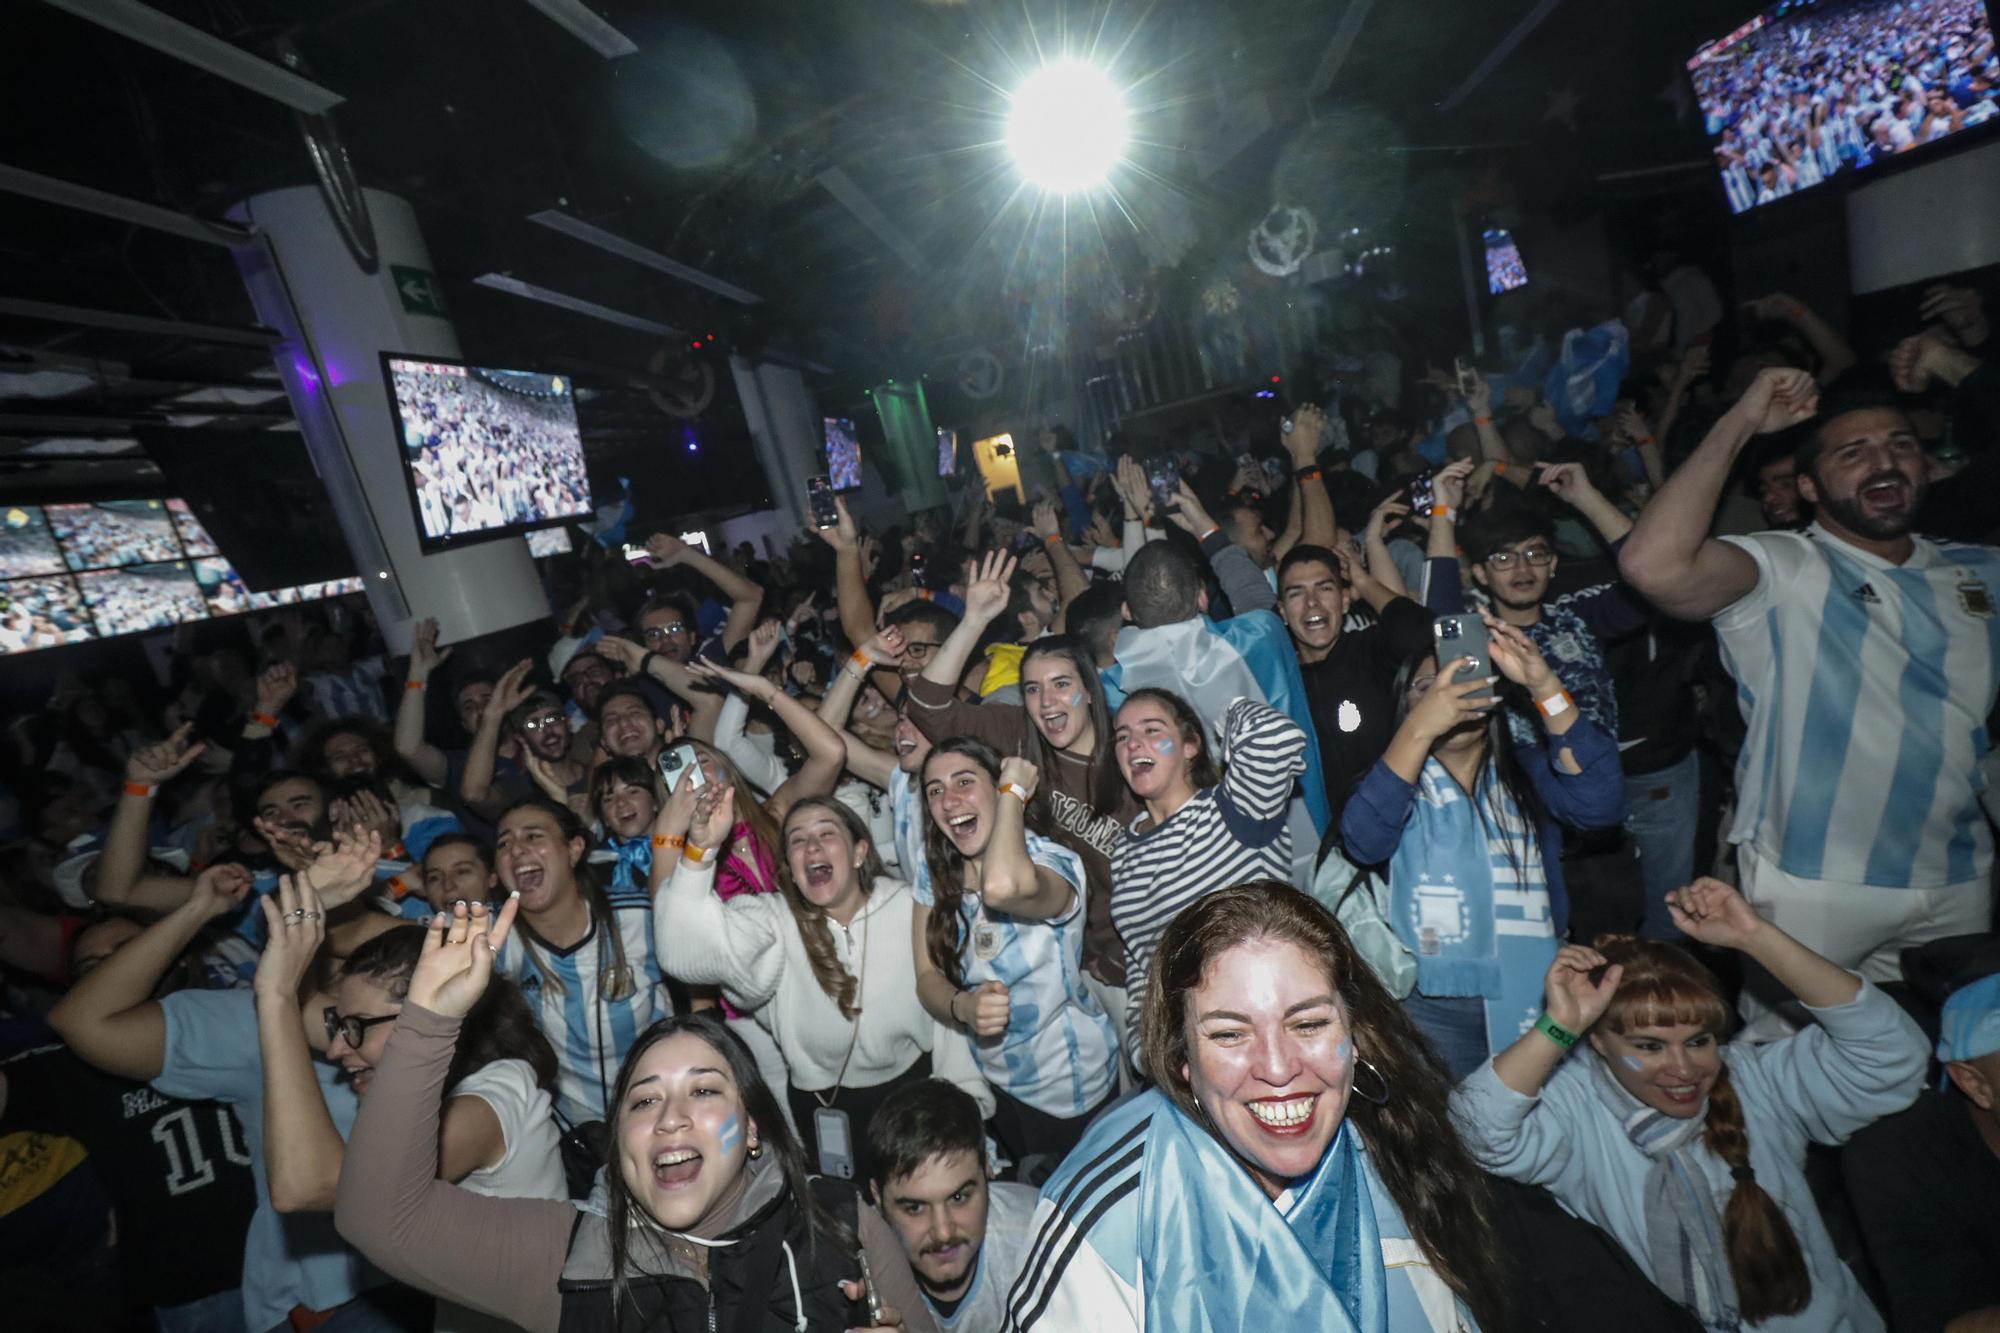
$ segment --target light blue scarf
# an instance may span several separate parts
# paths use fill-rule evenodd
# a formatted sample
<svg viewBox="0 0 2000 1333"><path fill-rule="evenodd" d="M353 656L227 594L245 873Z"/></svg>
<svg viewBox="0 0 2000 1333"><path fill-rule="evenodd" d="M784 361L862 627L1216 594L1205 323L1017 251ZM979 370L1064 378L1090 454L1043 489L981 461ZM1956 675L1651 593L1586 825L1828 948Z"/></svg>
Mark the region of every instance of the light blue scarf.
<svg viewBox="0 0 2000 1333"><path fill-rule="evenodd" d="M1311 1329L1319 1333L1387 1333L1389 1301L1378 1226L1353 1129L1344 1123L1313 1174L1294 1186L1281 1213L1243 1166L1206 1128L1191 1121L1156 1089L1140 1099L1157 1099L1145 1140L1140 1195L1139 1241L1147 1326L1177 1333L1272 1333L1287 1329Z"/></svg>
<svg viewBox="0 0 2000 1333"><path fill-rule="evenodd" d="M635 889L643 891L649 888L653 854L650 836L645 834L629 839L622 839L606 833L607 846L616 852L616 864L613 872L612 887L616 889Z"/></svg>
<svg viewBox="0 0 2000 1333"><path fill-rule="evenodd" d="M1434 756L1425 761L1407 823L1389 866L1389 923L1417 958L1417 992L1433 997L1479 997L1485 1000L1489 1051L1496 1054L1511 1045L1539 1014L1544 976L1557 948L1539 837L1489 769L1482 776L1475 804Z"/></svg>

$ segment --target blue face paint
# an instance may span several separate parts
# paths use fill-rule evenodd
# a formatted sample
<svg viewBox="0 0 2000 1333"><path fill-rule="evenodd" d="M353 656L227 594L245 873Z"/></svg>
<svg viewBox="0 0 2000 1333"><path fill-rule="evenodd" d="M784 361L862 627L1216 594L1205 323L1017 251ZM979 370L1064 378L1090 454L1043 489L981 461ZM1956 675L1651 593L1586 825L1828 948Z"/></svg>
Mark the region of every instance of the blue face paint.
<svg viewBox="0 0 2000 1333"><path fill-rule="evenodd" d="M1073 693L1068 700L1068 706L1072 708L1083 708L1085 701L1085 696L1080 690Z"/></svg>
<svg viewBox="0 0 2000 1333"><path fill-rule="evenodd" d="M1620 1057L1622 1063L1631 1071L1637 1073L1643 1072L1645 1067L1642 1061L1636 1057L1628 1054Z"/></svg>
<svg viewBox="0 0 2000 1333"><path fill-rule="evenodd" d="M1344 1065L1352 1062L1354 1049L1352 1037L1348 1035L1342 1037L1336 1047L1335 1055Z"/></svg>
<svg viewBox="0 0 2000 1333"><path fill-rule="evenodd" d="M741 1141L743 1134L739 1116L731 1116L721 1127L719 1134L719 1144L724 1153L732 1152Z"/></svg>
<svg viewBox="0 0 2000 1333"><path fill-rule="evenodd" d="M1153 748L1162 755L1170 755L1176 752L1177 747L1174 740L1170 737L1163 736L1153 740Z"/></svg>

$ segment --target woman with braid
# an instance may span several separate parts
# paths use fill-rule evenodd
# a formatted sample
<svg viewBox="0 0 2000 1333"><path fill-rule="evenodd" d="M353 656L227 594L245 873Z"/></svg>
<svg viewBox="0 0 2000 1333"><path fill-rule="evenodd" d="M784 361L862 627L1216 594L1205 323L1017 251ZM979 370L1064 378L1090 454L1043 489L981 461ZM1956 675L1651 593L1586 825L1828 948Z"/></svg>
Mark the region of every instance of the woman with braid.
<svg viewBox="0 0 2000 1333"><path fill-rule="evenodd" d="M1678 946L1620 935L1560 950L1546 977L1546 1012L1531 1031L1462 1083L1454 1095L1454 1113L1473 1153L1490 1171L1549 1189L1568 1210L1612 1234L1652 1281L1714 1331L1751 1325L1768 1333L1875 1333L1885 1326L1828 1235L1803 1172L1807 1142L1836 1145L1870 1122L1908 1107L1919 1090L1929 1052L1919 1029L1893 1000L1760 918L1734 888L1705 878L1666 897L1676 926L1701 944L1739 950L1787 987L1817 1023L1764 1046L1722 1045L1731 1016L1716 978Z"/></svg>
<svg viewBox="0 0 2000 1333"><path fill-rule="evenodd" d="M773 1037L788 1069L790 1108L811 1164L821 1160L815 1111L826 1107L848 1115L850 1154L878 1104L898 1087L937 1075L959 1084L991 1114L992 1097L963 1043L918 1002L911 940L913 904L908 885L885 875L860 817L832 796L807 796L794 803L783 820L777 894L743 894L724 901L714 893L716 855L737 819L733 786L711 785L701 789L680 855L661 853L654 863L655 880L664 884L654 918L656 947L668 973L691 983L716 985Z"/></svg>

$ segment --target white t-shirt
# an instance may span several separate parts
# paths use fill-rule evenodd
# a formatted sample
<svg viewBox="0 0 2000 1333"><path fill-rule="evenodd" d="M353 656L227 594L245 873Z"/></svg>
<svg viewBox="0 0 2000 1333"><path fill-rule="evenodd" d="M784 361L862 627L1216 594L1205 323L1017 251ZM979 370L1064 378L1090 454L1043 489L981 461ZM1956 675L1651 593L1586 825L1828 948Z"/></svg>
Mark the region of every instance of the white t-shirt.
<svg viewBox="0 0 2000 1333"><path fill-rule="evenodd" d="M1735 679L1748 733L1737 766L1738 807L1729 837L1793 877L1880 888L1937 889L1986 877L1992 864L1992 840L1978 802L1987 743L1985 723L2000 687L2000 550L1977 545L1940 545L1918 538L1911 558L1899 566L1843 542L1816 524L1805 533L1771 532L1724 538L1756 560L1759 580L1751 593L1714 616L1725 664Z"/></svg>
<svg viewBox="0 0 2000 1333"><path fill-rule="evenodd" d="M448 1092L447 1100L475 1096L491 1108L500 1125L506 1150L498 1163L472 1172L459 1182L464 1190L489 1197L567 1199L568 1193L550 1095L536 1083L532 1066L520 1059L502 1059L486 1065L466 1076ZM517 1326L442 1299L438 1302L435 1333L507 1333Z"/></svg>
<svg viewBox="0 0 2000 1333"><path fill-rule="evenodd" d="M1032 1238L1031 1224L1039 1193L1034 1188L1017 1183L988 1182L989 1208L986 1229L971 1285L949 1318L925 1297L933 1318L943 1333L988 1333L1003 1326L1008 1296L1024 1264Z"/></svg>

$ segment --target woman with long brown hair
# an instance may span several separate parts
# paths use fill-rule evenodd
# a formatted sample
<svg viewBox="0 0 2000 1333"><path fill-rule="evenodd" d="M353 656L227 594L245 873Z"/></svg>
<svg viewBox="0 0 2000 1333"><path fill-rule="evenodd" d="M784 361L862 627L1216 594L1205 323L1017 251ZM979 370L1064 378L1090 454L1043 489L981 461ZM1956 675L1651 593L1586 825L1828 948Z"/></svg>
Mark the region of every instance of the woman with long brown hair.
<svg viewBox="0 0 2000 1333"><path fill-rule="evenodd" d="M1453 1106L1474 1153L1490 1171L1549 1189L1568 1210L1612 1234L1653 1282L1713 1330L1734 1330L1747 1323L1774 1332L1872 1333L1885 1325L1833 1246L1803 1172L1807 1142L1834 1143L1914 1101L1928 1060L1927 1042L1895 1001L1760 918L1733 887L1703 878L1666 897L1675 925L1700 944L1739 950L1793 993L1817 1022L1792 1036L1761 1046L1722 1044L1732 1022L1719 983L1692 955L1673 945L1614 934L1560 950L1546 977L1546 1011L1530 1031L1459 1085Z"/></svg>
<svg viewBox="0 0 2000 1333"><path fill-rule="evenodd" d="M1329 910L1288 885L1268 879L1217 890L1184 909L1164 933L1150 973L1139 1026L1145 1063L1157 1086L1101 1117L1043 1190L1036 1218L1037 1239L1010 1299L1009 1330L1203 1330L1266 1333L1276 1329L1426 1333L1503 1324L1499 1259L1488 1190L1451 1124L1448 1084L1408 1017L1366 966Z"/></svg>
<svg viewBox="0 0 2000 1333"><path fill-rule="evenodd" d="M736 823L732 787L703 787L687 834L689 854L678 857L655 906L656 947L669 974L691 983L716 985L774 1039L788 1071L790 1111L808 1157L824 1171L835 1163L821 1152L819 1121L830 1113L846 1119L849 1156L876 1106L899 1086L938 1074L960 1084L991 1111L991 1097L962 1043L919 1005L911 949L913 904L907 884L885 875L859 816L832 796L808 796L793 804L782 825L784 855L778 894L748 894L723 902L712 891L715 863L711 853Z"/></svg>

